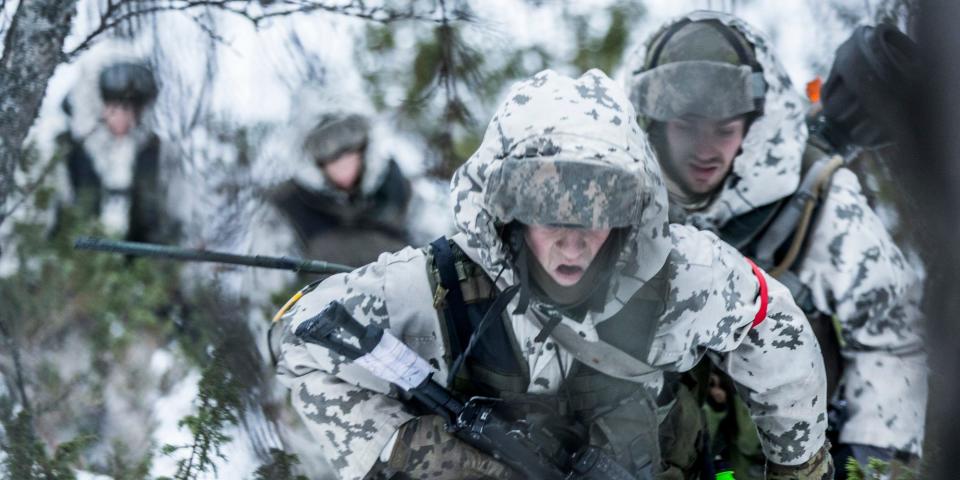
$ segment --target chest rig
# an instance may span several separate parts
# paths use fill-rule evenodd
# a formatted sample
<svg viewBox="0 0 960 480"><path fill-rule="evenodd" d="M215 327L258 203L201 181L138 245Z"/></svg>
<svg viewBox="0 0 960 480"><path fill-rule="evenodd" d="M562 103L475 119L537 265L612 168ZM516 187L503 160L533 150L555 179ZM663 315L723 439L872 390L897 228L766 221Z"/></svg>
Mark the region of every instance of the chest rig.
<svg viewBox="0 0 960 480"><path fill-rule="evenodd" d="M128 225L125 240L148 242L158 242L169 241L171 236L164 229L168 226L158 227L158 219L164 219L160 188L159 164L160 146L159 138L155 135L150 135L146 142L137 149L133 165L132 184L126 188L109 188L104 185L101 175L97 170L93 158L84 146L82 142L63 134L59 139L68 149L65 160L70 183L77 196L77 203L85 214L101 216L103 203L110 198L123 198L129 200Z"/></svg>
<svg viewBox="0 0 960 480"><path fill-rule="evenodd" d="M495 302L501 294L483 269L475 263L452 241L442 236L427 248L427 267L447 354L446 363L452 366L467 349L472 339L473 343L450 385L455 392L466 397L479 396L499 398L517 415L534 421L561 423L578 440L606 446L623 466L630 465L636 472L659 468L657 404L641 384L607 376L581 362L575 362L568 370L558 392L550 395L526 393L530 380L528 365L505 310L477 335L481 321L491 308L502 308ZM665 309L669 277L664 270L649 282L613 317L597 324L599 338L639 359L646 360L651 349L658 319ZM551 412L545 419L543 411Z"/></svg>

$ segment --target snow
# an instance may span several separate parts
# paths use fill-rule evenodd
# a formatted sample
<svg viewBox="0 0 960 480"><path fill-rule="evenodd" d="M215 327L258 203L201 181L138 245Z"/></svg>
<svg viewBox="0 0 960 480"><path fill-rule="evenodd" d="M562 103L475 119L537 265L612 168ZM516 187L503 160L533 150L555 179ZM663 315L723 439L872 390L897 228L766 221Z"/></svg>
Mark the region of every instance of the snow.
<svg viewBox="0 0 960 480"><path fill-rule="evenodd" d="M188 430L177 425L181 418L195 413L195 400L198 390L198 383L201 376L199 370L192 370L171 388L170 392L157 400L154 406L154 413L157 423L153 436L158 447L166 444L177 445L190 445L192 438ZM210 472L197 478L202 480L251 478L253 473L259 465L250 444L247 434L239 428L230 428L225 432L233 440L222 447L222 452L227 460L218 459L215 463L216 473ZM189 455L189 448L179 450L168 456L158 454L154 457L150 473L151 478L162 476L172 477L176 472L178 460L185 458Z"/></svg>
<svg viewBox="0 0 960 480"><path fill-rule="evenodd" d="M76 476L76 480L112 480L112 477L92 473L80 470L75 471Z"/></svg>

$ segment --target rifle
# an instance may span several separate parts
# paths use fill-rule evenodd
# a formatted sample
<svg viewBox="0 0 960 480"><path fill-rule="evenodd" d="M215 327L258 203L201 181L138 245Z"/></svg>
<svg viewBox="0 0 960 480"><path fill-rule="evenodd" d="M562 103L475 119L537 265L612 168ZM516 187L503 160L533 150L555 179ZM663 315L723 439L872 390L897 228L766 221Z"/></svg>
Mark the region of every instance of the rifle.
<svg viewBox="0 0 960 480"><path fill-rule="evenodd" d="M274 257L259 255L248 256L198 249L191 249L173 246L139 242L119 241L101 238L81 236L75 239L74 249L118 253L129 255L171 259L184 261L207 262L286 270L297 272L320 274L332 274L352 271L353 267L328 262L289 257Z"/></svg>
<svg viewBox="0 0 960 480"><path fill-rule="evenodd" d="M651 465L644 469L640 478L634 476L597 447L587 446L570 453L552 433L522 420L512 420L497 411L498 399L475 397L463 402L451 392L433 380L429 363L391 334L374 325L362 326L339 302L333 301L315 316L302 323L295 331L295 335L305 342L321 345L404 390L415 404L410 406L424 408L444 418L451 433L457 438L500 461L528 478L542 480L652 480ZM359 347L345 341L345 333L355 338Z"/></svg>

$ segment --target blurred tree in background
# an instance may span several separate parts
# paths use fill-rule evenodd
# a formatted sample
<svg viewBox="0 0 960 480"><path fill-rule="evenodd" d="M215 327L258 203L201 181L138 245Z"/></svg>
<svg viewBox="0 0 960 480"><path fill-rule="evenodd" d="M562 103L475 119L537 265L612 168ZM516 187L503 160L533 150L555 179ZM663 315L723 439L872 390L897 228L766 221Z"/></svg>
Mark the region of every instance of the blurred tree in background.
<svg viewBox="0 0 960 480"><path fill-rule="evenodd" d="M369 92L377 109L397 112L397 126L426 139L430 164L436 174L446 178L475 151L479 144L490 113L495 109L495 104L512 82L547 68L558 69L575 76L591 68L599 68L610 74L618 66L629 45L633 26L644 16L645 10L640 2L616 1L608 8L583 9L574 7L576 2L527 2L524 19L558 17L558 28L572 33L571 48L557 48L556 39L547 36L520 43L507 42L511 34L504 25L492 24L477 13L470 2L458 1L440 2L445 20L431 29L417 23L403 22L367 25L359 50L365 53L357 59Z"/></svg>

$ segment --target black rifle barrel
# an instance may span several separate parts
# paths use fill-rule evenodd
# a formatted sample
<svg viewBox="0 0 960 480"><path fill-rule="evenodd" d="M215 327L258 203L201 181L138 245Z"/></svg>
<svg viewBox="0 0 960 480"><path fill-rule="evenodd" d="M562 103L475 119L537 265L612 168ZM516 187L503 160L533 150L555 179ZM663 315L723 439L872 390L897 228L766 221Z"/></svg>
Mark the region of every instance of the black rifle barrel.
<svg viewBox="0 0 960 480"><path fill-rule="evenodd" d="M331 274L353 271L353 267L328 262L290 257L274 257L258 255L252 256L234 254L198 249L191 249L172 246L140 242L120 241L101 238L83 236L75 239L74 248L84 250L118 253L129 255L173 259L187 261L208 262L287 270L298 272L321 274Z"/></svg>

